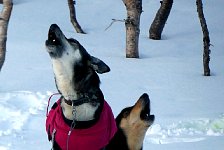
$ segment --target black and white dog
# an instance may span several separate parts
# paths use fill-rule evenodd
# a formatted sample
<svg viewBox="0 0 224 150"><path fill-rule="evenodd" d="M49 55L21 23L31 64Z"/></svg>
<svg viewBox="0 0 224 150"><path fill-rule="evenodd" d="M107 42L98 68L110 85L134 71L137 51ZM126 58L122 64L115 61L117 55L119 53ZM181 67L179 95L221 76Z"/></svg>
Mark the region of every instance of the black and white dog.
<svg viewBox="0 0 224 150"><path fill-rule="evenodd" d="M67 39L60 29L56 24L52 24L49 30L48 36L48 40L46 40L46 44L47 50L51 58L54 72L56 85L59 92L63 97L63 100L61 104L63 113L67 119L72 120L83 121L97 119L101 111L104 99L103 94L99 87L100 81L97 73L102 73L109 72L110 68L101 60L90 55L87 52L84 48L77 40L73 39ZM71 105L72 103L80 99L89 99L90 101L86 103L76 106L76 117L72 113L73 109Z"/></svg>
<svg viewBox="0 0 224 150"><path fill-rule="evenodd" d="M52 24L50 27L45 45L50 56L52 63L56 86L61 96L60 100L52 108L49 114L52 114L47 119L46 128L49 138L53 144L52 149L57 150L85 150L89 149L94 150L106 149L113 150L111 149L122 150L141 150L145 134L147 130L154 120L154 115L150 115L150 102L147 94L142 95L134 106L126 108L119 114L115 121L112 111L104 99L103 93L100 88L100 80L97 74L98 73L102 74L110 71L110 68L101 60L90 55L80 43L76 40L67 38L56 24Z"/></svg>
<svg viewBox="0 0 224 150"><path fill-rule="evenodd" d="M100 136L104 139L98 139L105 142L102 145L108 142L103 140L110 140L116 131L116 125L114 119L113 114L108 104L105 102L103 94L100 88L100 81L99 77L96 73L105 73L110 71L110 68L101 60L97 58L90 55L85 49L77 40L73 39L67 39L63 33L60 29L56 24L51 24L48 34L48 38L45 44L52 61L53 71L55 76L55 80L56 86L59 92L62 96L59 103L60 107L57 111L62 111L62 119L57 117L59 115L52 115L56 117L50 117L53 118L57 118L50 122L54 123L49 124L47 128L49 136L49 140L53 140L53 149L69 149L64 147L69 147L65 144L60 144L59 138L62 142L68 140L69 136L65 136L64 139L61 138L63 133L59 134L59 129L54 129L64 123L58 120L64 120L69 127L76 129L74 132L74 138L79 134L85 135L79 129L88 129L94 126L95 130L106 131L108 135L103 134L98 136L91 136L94 138L92 140L87 138L86 144L80 144L81 142L77 143L73 147L80 145L84 146L93 144L96 145L96 141L94 144L94 139L96 140ZM82 141L86 138L83 135L82 139L76 139L75 141ZM112 124L114 123L114 127L110 125L107 128L107 123ZM100 131L88 131L92 133L98 132ZM100 126L98 122L102 122ZM106 128L102 125L105 124ZM68 128L66 127L59 127L62 128ZM57 130L55 134L54 130ZM65 132L71 132L70 130ZM101 146L99 142L99 147ZM73 135L70 137L73 138Z"/></svg>

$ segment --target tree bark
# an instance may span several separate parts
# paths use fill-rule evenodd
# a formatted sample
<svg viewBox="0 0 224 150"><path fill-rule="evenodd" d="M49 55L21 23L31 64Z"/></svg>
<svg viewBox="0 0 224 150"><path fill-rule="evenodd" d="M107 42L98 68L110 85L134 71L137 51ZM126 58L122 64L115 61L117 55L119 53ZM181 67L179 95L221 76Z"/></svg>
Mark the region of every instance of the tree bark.
<svg viewBox="0 0 224 150"><path fill-rule="evenodd" d="M159 40L161 39L161 35L164 28L164 27L169 15L173 4L173 0L162 0L164 1L159 1L161 2L161 6L157 12L157 13L152 24L151 25L149 31L149 37L150 39Z"/></svg>
<svg viewBox="0 0 224 150"><path fill-rule="evenodd" d="M139 29L140 23L140 16L142 12L142 0L122 0L125 6L126 6L127 12L127 19L125 20L126 32L126 58L139 58L138 45L139 41L140 27Z"/></svg>
<svg viewBox="0 0 224 150"><path fill-rule="evenodd" d="M75 9L74 2L73 0L68 0L68 4L70 13L70 20L77 33L80 33L85 34L85 32L83 31L76 18L76 13Z"/></svg>
<svg viewBox="0 0 224 150"><path fill-rule="evenodd" d="M202 29L203 35L203 45L204 43L203 59L204 75L205 76L210 76L210 71L209 64L210 58L209 53L210 55L210 48L209 50L210 44L209 32L208 30L205 18L204 17L203 9L203 5L201 0L196 0L197 9L198 15Z"/></svg>
<svg viewBox="0 0 224 150"><path fill-rule="evenodd" d="M10 20L11 13L13 6L12 0L3 0L3 6L0 16L0 72L1 70L5 60L6 49L7 33L9 18Z"/></svg>

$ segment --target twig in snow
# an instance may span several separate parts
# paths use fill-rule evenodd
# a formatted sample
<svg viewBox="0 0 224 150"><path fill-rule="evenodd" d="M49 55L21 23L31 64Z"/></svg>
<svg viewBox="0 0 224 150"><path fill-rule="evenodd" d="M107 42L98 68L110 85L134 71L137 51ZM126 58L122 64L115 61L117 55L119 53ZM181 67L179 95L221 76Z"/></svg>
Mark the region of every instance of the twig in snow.
<svg viewBox="0 0 224 150"><path fill-rule="evenodd" d="M117 19L112 19L112 21L109 26L105 29L105 31L109 29L113 24L115 22L125 22L125 19L121 20Z"/></svg>

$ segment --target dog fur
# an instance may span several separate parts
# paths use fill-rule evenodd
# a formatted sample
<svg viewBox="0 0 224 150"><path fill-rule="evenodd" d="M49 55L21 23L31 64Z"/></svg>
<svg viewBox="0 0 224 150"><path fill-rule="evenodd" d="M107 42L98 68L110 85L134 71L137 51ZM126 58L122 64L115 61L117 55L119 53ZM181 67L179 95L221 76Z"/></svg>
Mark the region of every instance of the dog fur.
<svg viewBox="0 0 224 150"><path fill-rule="evenodd" d="M115 135L105 149L108 150L142 150L143 148L143 142L145 135L145 134L149 127L153 124L155 117L154 115L150 115L150 101L148 96L145 92L138 100L134 106L128 107L122 110L118 116L116 118L116 122L118 130Z"/></svg>
<svg viewBox="0 0 224 150"><path fill-rule="evenodd" d="M77 121L86 121L96 119L99 115L102 108L101 107L104 99L103 94L99 87L100 81L97 73L102 73L109 72L110 69L103 61L88 54L84 47L75 39L67 39L60 29L56 24L52 24L49 29L48 38L45 44L52 61L53 70L54 72L56 85L59 92L65 100L74 101L80 98L82 98L83 94L88 94L93 96L100 101L95 101L88 103L84 103L81 105L75 107L76 115L72 115L73 107L69 105L63 100L61 104L65 118L71 120L75 119Z"/></svg>
<svg viewBox="0 0 224 150"><path fill-rule="evenodd" d="M97 58L90 55L85 49L77 40L73 39L67 39L63 33L60 29L56 24L52 24L49 29L48 38L45 44L48 52L51 58L55 80L56 86L59 92L62 96L61 106L64 118L66 123L70 125L74 119L77 122L86 122L94 120L93 123L98 120L102 110L104 99L104 97L99 85L100 85L100 81L99 77L96 73L105 73L110 71L110 68L101 60ZM118 130L117 132L105 149L108 150L138 150L142 149L143 145L143 141L147 130L150 127L154 120L154 115L150 115L150 102L149 98L147 94L143 94L139 99L134 106L123 109L116 119L116 122ZM73 106L69 105L66 101L75 101L81 98L86 94L90 96L90 101L77 106ZM54 140L54 149L60 149ZM94 124L86 125L85 128L89 127ZM74 113L74 107L75 109L75 116Z"/></svg>

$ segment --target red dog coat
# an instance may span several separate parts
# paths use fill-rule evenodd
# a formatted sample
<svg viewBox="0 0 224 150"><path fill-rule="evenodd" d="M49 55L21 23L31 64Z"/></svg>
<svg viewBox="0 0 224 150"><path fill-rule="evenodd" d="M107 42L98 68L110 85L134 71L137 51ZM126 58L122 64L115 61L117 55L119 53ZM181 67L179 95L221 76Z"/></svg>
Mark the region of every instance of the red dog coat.
<svg viewBox="0 0 224 150"><path fill-rule="evenodd" d="M70 126L69 126L64 122L62 114L62 109L60 106L60 100L61 102L60 98L57 102L57 106L56 107L51 109L47 116L46 121L46 130L48 134L51 134L48 136L52 136L53 132L56 131L54 135L54 139L60 147L63 150L95 150L99 150L105 147L113 137L117 130L116 124L112 111L110 107L106 101L104 101L104 104L102 112L98 122L91 127L86 129L73 129L70 135L68 143L68 149L67 148L67 146L68 134L70 130Z"/></svg>

